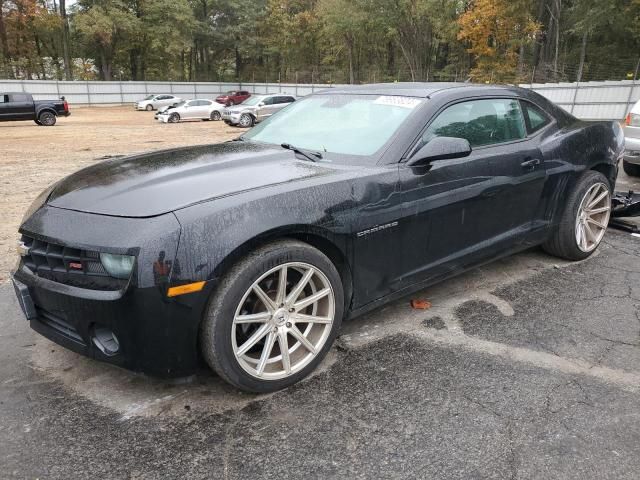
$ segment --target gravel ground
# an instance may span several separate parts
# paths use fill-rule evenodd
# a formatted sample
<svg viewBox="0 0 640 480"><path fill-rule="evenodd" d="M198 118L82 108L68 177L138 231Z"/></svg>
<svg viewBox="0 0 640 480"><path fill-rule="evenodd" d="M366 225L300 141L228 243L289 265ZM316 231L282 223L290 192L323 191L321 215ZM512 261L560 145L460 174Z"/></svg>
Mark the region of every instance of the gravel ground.
<svg viewBox="0 0 640 480"><path fill-rule="evenodd" d="M0 211L3 217L0 226L0 283L8 278L8 273L15 263L14 251L18 226L24 212L35 197L49 185L72 172L101 160L108 156L131 154L174 147L220 142L233 138L242 133L240 129L228 126L222 122L193 121L176 124L162 124L155 121L152 112L136 111L131 107L108 107L76 108L72 108L72 116L59 119L56 127L40 127L32 122L0 122L0 166L2 173L0 180Z"/></svg>

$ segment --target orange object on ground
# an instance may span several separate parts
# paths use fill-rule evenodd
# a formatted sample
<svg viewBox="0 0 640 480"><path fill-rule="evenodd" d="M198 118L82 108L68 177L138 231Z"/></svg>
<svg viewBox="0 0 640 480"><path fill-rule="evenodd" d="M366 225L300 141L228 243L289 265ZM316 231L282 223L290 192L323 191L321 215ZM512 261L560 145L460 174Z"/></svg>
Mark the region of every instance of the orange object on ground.
<svg viewBox="0 0 640 480"><path fill-rule="evenodd" d="M412 301L411 299L411 304L412 308L417 309L427 309L431 308L432 304L432 303L426 300L418 299L413 299Z"/></svg>

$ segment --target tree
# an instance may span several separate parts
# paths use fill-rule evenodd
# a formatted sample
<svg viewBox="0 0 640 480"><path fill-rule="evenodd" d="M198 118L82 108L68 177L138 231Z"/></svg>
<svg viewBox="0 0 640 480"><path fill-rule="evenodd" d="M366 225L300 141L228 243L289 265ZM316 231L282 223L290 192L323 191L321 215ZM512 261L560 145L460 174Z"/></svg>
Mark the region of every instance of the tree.
<svg viewBox="0 0 640 480"><path fill-rule="evenodd" d="M84 42L86 48L95 53L96 64L99 68L99 76L101 80L111 80L113 76L113 64L120 47L128 38L133 37L140 27L140 21L127 7L123 0L96 0L90 1L86 0L80 3L85 9L76 15L75 21L80 37Z"/></svg>
<svg viewBox="0 0 640 480"><path fill-rule="evenodd" d="M481 81L513 81L517 70L518 59L522 52L524 45L532 42L540 27L533 19L528 9L529 3L522 0L475 0L469 9L461 15L458 21L461 28L457 38L468 43L468 52L474 56L476 64L471 73L473 79Z"/></svg>

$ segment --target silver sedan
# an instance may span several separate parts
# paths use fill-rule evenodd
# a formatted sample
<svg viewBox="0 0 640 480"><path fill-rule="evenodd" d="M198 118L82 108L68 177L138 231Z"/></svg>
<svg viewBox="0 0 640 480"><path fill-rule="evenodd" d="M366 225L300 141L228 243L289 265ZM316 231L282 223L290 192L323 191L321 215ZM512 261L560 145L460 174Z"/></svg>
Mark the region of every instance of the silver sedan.
<svg viewBox="0 0 640 480"><path fill-rule="evenodd" d="M156 119L164 123L176 123L185 120L220 120L222 110L226 107L209 99L193 99L188 101L183 101L174 106L167 107L163 109L155 115Z"/></svg>

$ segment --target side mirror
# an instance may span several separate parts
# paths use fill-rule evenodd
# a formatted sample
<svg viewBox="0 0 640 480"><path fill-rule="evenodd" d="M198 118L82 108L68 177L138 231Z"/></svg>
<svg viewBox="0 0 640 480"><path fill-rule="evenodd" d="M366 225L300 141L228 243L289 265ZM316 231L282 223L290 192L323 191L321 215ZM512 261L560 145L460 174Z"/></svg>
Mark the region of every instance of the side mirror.
<svg viewBox="0 0 640 480"><path fill-rule="evenodd" d="M443 160L461 158L469 156L472 151L470 144L466 139L451 137L435 137L425 145L418 150L407 162L407 166L413 166L424 165L439 160Z"/></svg>
<svg viewBox="0 0 640 480"><path fill-rule="evenodd" d="M261 102L256 106L261 107L265 106L265 103L263 102Z"/></svg>

